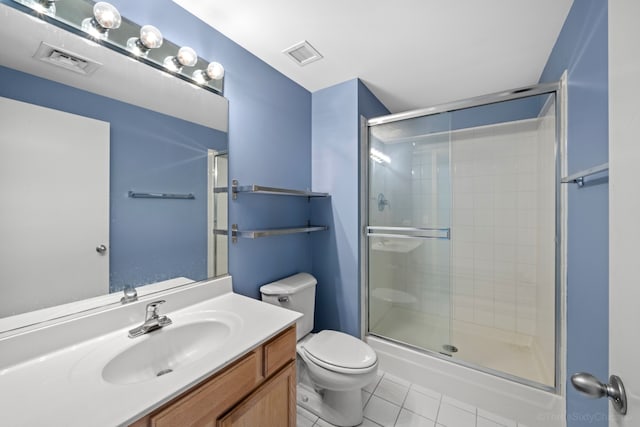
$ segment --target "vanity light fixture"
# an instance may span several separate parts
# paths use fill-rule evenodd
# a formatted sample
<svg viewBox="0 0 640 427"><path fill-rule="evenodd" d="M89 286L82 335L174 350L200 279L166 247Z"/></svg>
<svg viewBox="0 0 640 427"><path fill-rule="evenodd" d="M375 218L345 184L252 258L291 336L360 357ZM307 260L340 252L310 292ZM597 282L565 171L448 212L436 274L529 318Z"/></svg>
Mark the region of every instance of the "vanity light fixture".
<svg viewBox="0 0 640 427"><path fill-rule="evenodd" d="M56 12L56 0L29 0L28 6L35 10L36 12L40 13L54 16Z"/></svg>
<svg viewBox="0 0 640 427"><path fill-rule="evenodd" d="M81 24L81 29L94 37L103 39L107 38L109 29L116 29L120 27L122 20L121 16L117 9L112 5L106 2L97 2L93 8L93 17L84 19Z"/></svg>
<svg viewBox="0 0 640 427"><path fill-rule="evenodd" d="M211 80L219 80L223 78L225 72L224 68L220 63L216 62L212 62L207 66L206 70L197 70L193 72L192 77L197 83L203 85L207 84Z"/></svg>
<svg viewBox="0 0 640 427"><path fill-rule="evenodd" d="M168 70L172 71L177 72L181 71L184 66L190 67L194 66L198 62L198 58L197 54L194 49L185 46L180 48L176 56L169 56L164 59L163 64Z"/></svg>
<svg viewBox="0 0 640 427"><path fill-rule="evenodd" d="M150 49L159 48L163 43L163 37L159 29L151 25L145 25L140 29L140 33L139 37L132 37L127 40L127 49L137 56L146 56Z"/></svg>
<svg viewBox="0 0 640 427"><path fill-rule="evenodd" d="M193 48L185 46L181 47L164 38L160 30L152 25L141 26L121 15L115 6L106 1L84 0L13 0L8 3L16 3L20 5L14 7L60 28L74 32L98 44L130 57L218 95L223 95L225 69L219 62L209 62L198 56ZM73 71L88 74L83 67L86 61L64 54L57 55L45 60Z"/></svg>

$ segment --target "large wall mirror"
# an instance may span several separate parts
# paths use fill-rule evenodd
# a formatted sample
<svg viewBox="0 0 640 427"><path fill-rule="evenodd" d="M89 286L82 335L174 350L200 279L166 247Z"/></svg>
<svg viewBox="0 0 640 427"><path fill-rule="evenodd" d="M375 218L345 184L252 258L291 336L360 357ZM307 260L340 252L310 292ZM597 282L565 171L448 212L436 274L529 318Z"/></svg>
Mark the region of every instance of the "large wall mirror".
<svg viewBox="0 0 640 427"><path fill-rule="evenodd" d="M0 332L6 331L6 318L25 318L28 325L34 311L60 315L54 307L79 301L94 300L96 304L113 303L115 296L107 300L101 297L128 288L160 283L178 285L227 274L227 134L228 100L31 16L23 11L0 2L0 184L2 220L0 224ZM61 48L97 65L86 73L70 70L63 58L51 59L51 49Z"/></svg>

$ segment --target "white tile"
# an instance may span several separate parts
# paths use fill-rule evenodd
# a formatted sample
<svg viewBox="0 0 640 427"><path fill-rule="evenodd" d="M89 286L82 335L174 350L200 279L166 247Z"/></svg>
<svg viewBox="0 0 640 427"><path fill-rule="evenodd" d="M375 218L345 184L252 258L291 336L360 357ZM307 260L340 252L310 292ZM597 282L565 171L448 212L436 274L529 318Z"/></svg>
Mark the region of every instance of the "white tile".
<svg viewBox="0 0 640 427"><path fill-rule="evenodd" d="M513 227L497 227L494 231L493 236L493 240L496 244L500 244L511 245L516 244L517 240L517 228Z"/></svg>
<svg viewBox="0 0 640 427"><path fill-rule="evenodd" d="M517 199L517 209L522 210L536 210L537 204L537 196L536 192L530 191L526 191L522 192L518 192Z"/></svg>
<svg viewBox="0 0 640 427"><path fill-rule="evenodd" d="M414 389L410 389L405 400L404 405L405 408L424 417L434 420L436 420L440 399L427 394L423 394Z"/></svg>
<svg viewBox="0 0 640 427"><path fill-rule="evenodd" d="M455 226L452 231L451 236L453 240L458 241L472 242L474 237L473 232L474 227L470 226Z"/></svg>
<svg viewBox="0 0 640 427"><path fill-rule="evenodd" d="M495 232L494 227L473 227L473 241L477 243L493 243L495 236ZM515 243L515 229L513 235Z"/></svg>
<svg viewBox="0 0 640 427"><path fill-rule="evenodd" d="M458 258L473 258L474 254L474 245L469 242L460 242L453 245L453 257Z"/></svg>
<svg viewBox="0 0 640 427"><path fill-rule="evenodd" d="M480 325L490 327L494 326L494 311L479 310L475 309L474 312L474 322Z"/></svg>
<svg viewBox="0 0 640 427"><path fill-rule="evenodd" d="M360 427L380 427L380 424L374 422L366 418L364 418L362 423L357 426Z"/></svg>
<svg viewBox="0 0 640 427"><path fill-rule="evenodd" d="M474 406L465 402L463 402L449 396L443 396L442 401L443 404L446 403L469 412L474 413L476 412L477 408Z"/></svg>
<svg viewBox="0 0 640 427"><path fill-rule="evenodd" d="M393 426L400 411L400 406L391 403L374 395L370 399L364 410L365 417L375 422L384 426Z"/></svg>
<svg viewBox="0 0 640 427"><path fill-rule="evenodd" d="M473 257L478 260L486 260L492 262L494 258L494 244L487 242L478 242L473 245Z"/></svg>
<svg viewBox="0 0 640 427"><path fill-rule="evenodd" d="M476 427L504 427L504 426L493 421L484 418L478 417L477 420Z"/></svg>
<svg viewBox="0 0 640 427"><path fill-rule="evenodd" d="M313 427L314 425L314 421L312 421L298 414L297 418L296 419L296 427Z"/></svg>
<svg viewBox="0 0 640 427"><path fill-rule="evenodd" d="M474 217L474 226L494 226L494 220L493 209L474 209L473 215Z"/></svg>
<svg viewBox="0 0 640 427"><path fill-rule="evenodd" d="M472 278L460 276L453 276L452 279L454 290L455 295L474 295L474 283Z"/></svg>
<svg viewBox="0 0 640 427"><path fill-rule="evenodd" d="M474 318L474 310L473 306L462 306L454 305L454 319L462 321L473 322Z"/></svg>
<svg viewBox="0 0 640 427"><path fill-rule="evenodd" d="M516 331L516 325L517 323L515 315L501 314L496 312L494 319L494 326L499 329L503 330L512 331Z"/></svg>
<svg viewBox="0 0 640 427"><path fill-rule="evenodd" d="M312 424L317 421L319 417L312 413L306 409L299 406L297 406L297 410L298 420L302 418L304 418L312 422L310 423Z"/></svg>
<svg viewBox="0 0 640 427"><path fill-rule="evenodd" d="M314 425L314 427L335 427L334 425L322 419L318 419L318 420Z"/></svg>
<svg viewBox="0 0 640 427"><path fill-rule="evenodd" d="M443 403L440 407L437 422L446 427L475 427L476 421L476 414L446 403Z"/></svg>
<svg viewBox="0 0 640 427"><path fill-rule="evenodd" d="M383 375L384 374L379 371L377 374L375 379L370 383L362 389L370 393L374 393L373 392L381 379Z"/></svg>
<svg viewBox="0 0 640 427"><path fill-rule="evenodd" d="M392 381L388 377L383 377L375 390L374 395L400 406L402 405L407 394L409 389L409 385L402 385Z"/></svg>
<svg viewBox="0 0 640 427"><path fill-rule="evenodd" d="M480 418L482 418L493 421L501 426L510 427L516 427L516 423L515 421L490 412L482 409L478 407L478 422L480 422ZM480 424L477 425L480 427Z"/></svg>
<svg viewBox="0 0 640 427"><path fill-rule="evenodd" d="M399 417L394 427L434 427L435 421L422 417L419 415L405 409L402 409L400 413Z"/></svg>
<svg viewBox="0 0 640 427"><path fill-rule="evenodd" d="M524 319L518 318L517 321L517 332L528 335L535 335L536 333L536 323L535 319Z"/></svg>
<svg viewBox="0 0 640 427"><path fill-rule="evenodd" d="M361 391L362 397L362 407L364 408L368 402L372 394L364 390Z"/></svg>

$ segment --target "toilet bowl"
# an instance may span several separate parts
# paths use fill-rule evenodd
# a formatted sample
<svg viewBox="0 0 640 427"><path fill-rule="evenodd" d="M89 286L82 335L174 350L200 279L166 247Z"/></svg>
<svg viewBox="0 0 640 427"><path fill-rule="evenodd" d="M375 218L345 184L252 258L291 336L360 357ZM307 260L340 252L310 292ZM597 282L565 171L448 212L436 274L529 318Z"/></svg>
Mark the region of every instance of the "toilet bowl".
<svg viewBox="0 0 640 427"><path fill-rule="evenodd" d="M303 313L303 317L297 323L298 388L297 393L298 404L329 423L342 427L359 425L363 419L361 389L375 379L378 366L378 359L374 350L361 340L339 331L325 330L312 334L316 279L308 273L300 273L260 287L263 301Z"/></svg>

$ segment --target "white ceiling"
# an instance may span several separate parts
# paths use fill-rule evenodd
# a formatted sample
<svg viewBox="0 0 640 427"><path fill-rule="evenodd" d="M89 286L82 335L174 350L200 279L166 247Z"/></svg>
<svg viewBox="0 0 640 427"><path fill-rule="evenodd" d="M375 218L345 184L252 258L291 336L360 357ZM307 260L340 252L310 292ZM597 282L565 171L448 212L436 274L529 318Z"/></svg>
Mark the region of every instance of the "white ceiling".
<svg viewBox="0 0 640 427"><path fill-rule="evenodd" d="M570 8L574 0L410 0L383 1L379 0L242 0L173 0L177 3L311 92L357 77L361 78L391 112L405 111L537 83ZM322 60L300 67L280 51L302 40L307 40L324 56Z"/></svg>

